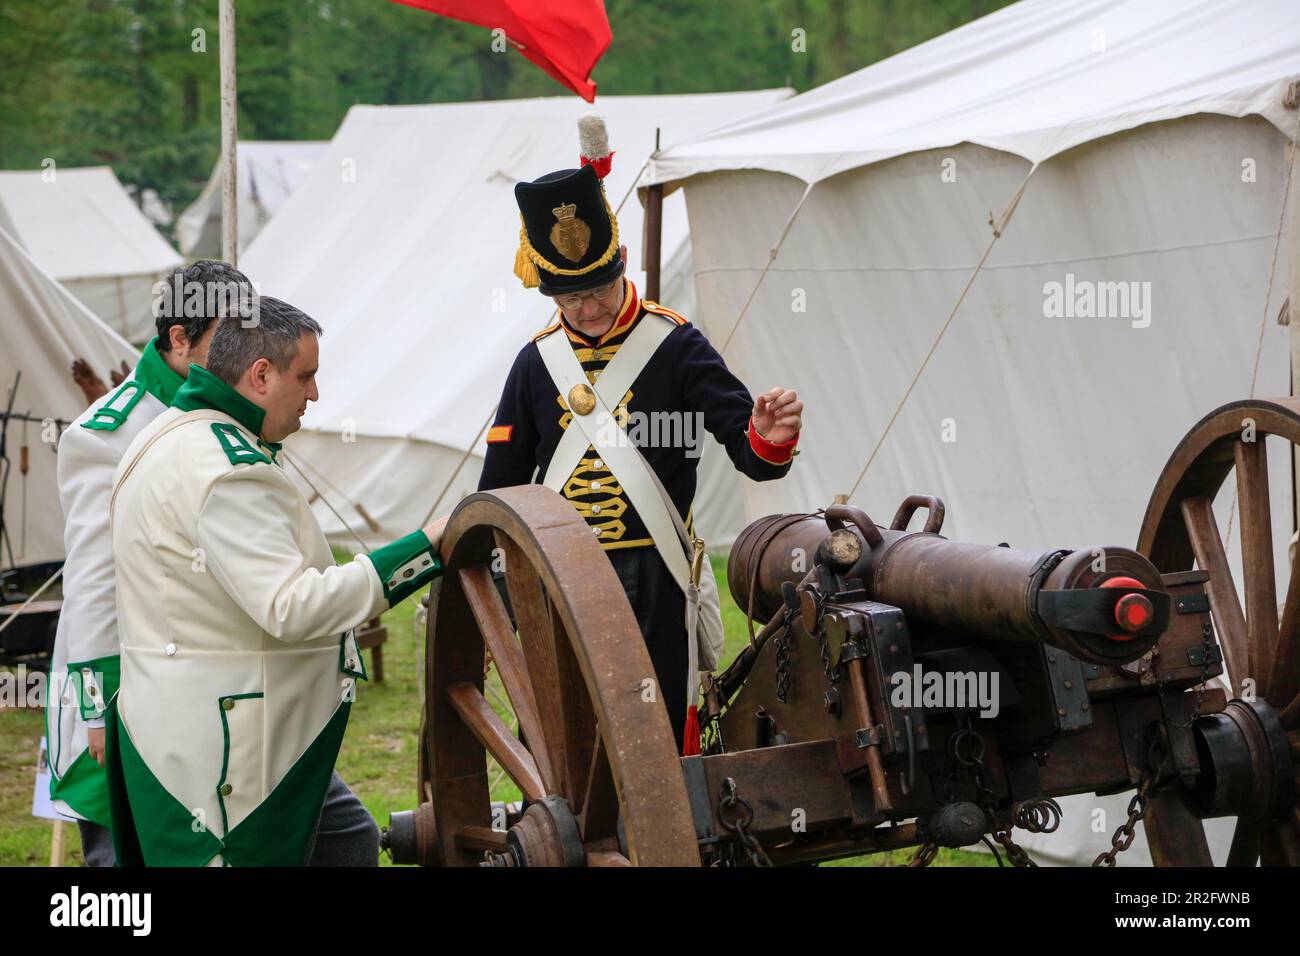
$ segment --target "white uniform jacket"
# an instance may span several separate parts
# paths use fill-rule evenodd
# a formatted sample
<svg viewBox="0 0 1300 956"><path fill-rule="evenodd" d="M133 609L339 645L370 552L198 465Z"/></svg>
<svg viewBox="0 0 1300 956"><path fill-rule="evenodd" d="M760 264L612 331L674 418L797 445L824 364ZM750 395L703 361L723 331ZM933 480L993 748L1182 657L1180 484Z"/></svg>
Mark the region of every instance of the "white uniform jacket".
<svg viewBox="0 0 1300 956"><path fill-rule="evenodd" d="M51 772L51 796L56 808L68 815L109 826L109 817L105 772L87 751L87 727L103 727L106 703L118 687L119 659L114 567L109 522L109 501L115 469L134 437L169 406L183 379L160 357L156 338L146 346L132 376L119 387L92 404L59 438L56 481L65 518L64 600L57 627L46 713Z"/></svg>
<svg viewBox="0 0 1300 956"><path fill-rule="evenodd" d="M111 510L122 655L120 692L109 712L109 776L115 846L122 865L301 865L319 815L363 665L352 629L421 588L442 571L440 559L421 530L339 566L303 495L276 462L279 446L259 441L264 411L207 371L193 365L172 406L139 435L117 469Z"/></svg>

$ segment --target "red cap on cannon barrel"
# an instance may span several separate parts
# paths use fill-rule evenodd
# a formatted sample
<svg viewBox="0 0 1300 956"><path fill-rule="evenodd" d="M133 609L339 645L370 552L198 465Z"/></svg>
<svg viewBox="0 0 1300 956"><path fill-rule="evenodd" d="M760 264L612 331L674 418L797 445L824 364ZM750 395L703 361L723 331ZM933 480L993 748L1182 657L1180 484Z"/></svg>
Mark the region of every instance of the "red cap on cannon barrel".
<svg viewBox="0 0 1300 956"><path fill-rule="evenodd" d="M1116 622L1124 633L1112 634L1108 635L1111 639L1124 641L1131 640L1134 635L1150 624L1154 616L1154 609L1149 599L1140 594L1129 594L1119 599L1115 607ZM1127 576L1116 576L1102 583L1102 587L1112 588L1117 587L1141 589L1145 591L1146 587L1140 580Z"/></svg>

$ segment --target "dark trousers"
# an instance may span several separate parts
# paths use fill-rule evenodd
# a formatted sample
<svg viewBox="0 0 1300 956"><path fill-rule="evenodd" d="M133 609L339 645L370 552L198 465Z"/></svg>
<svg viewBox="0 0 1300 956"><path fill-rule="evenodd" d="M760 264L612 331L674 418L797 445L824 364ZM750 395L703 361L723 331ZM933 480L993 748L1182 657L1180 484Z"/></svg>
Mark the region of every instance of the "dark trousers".
<svg viewBox="0 0 1300 956"><path fill-rule="evenodd" d="M654 547L608 550L608 554L634 612L655 672L658 699L666 706L677 749L681 752L686 718L688 653L685 623L685 597Z"/></svg>
<svg viewBox="0 0 1300 956"><path fill-rule="evenodd" d="M81 839L84 863L88 867L115 867L114 847L111 833L109 829L92 822L78 819L77 823Z"/></svg>
<svg viewBox="0 0 1300 956"><path fill-rule="evenodd" d="M311 867L367 867L378 866L379 842L379 830L371 814L347 786L338 773L334 771L324 801L316 831L305 855Z"/></svg>

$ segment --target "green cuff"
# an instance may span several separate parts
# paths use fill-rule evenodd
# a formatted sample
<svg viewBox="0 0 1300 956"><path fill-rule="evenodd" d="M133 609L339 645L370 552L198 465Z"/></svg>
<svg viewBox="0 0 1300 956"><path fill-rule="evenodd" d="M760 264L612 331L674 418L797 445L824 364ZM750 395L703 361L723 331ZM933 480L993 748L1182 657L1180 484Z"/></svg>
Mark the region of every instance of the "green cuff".
<svg viewBox="0 0 1300 956"><path fill-rule="evenodd" d="M67 664L69 679L76 690L78 706L83 720L96 719L105 716L108 703L117 692L120 680L120 658L117 654L92 660Z"/></svg>
<svg viewBox="0 0 1300 956"><path fill-rule="evenodd" d="M407 535L370 553L369 558L380 579L385 597L391 607L422 588L442 573L442 566L440 557L422 530Z"/></svg>

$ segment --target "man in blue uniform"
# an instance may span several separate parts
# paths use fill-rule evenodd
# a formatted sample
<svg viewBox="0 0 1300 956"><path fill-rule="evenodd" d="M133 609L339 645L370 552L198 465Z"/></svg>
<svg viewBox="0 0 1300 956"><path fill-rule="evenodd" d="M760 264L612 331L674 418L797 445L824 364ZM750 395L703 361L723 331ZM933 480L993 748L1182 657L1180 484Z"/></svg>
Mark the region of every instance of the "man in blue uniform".
<svg viewBox="0 0 1300 956"><path fill-rule="evenodd" d="M681 522L692 537L692 508L700 450L697 423L723 445L736 468L755 481L780 478L789 471L800 432L802 405L793 389L774 388L754 399L702 333L679 314L640 297L625 273L626 253L595 165L585 159L580 169L561 170L515 187L523 225L515 270L524 283L555 299L562 318L523 347L508 375L488 443L479 490L544 481L571 501L610 558L639 622L679 749L698 754L699 730L693 713L696 682L694 646L687 633L687 597L680 569L690 562L670 528ZM591 421L602 411L618 423L654 474L649 478L617 447L598 450Z"/></svg>

